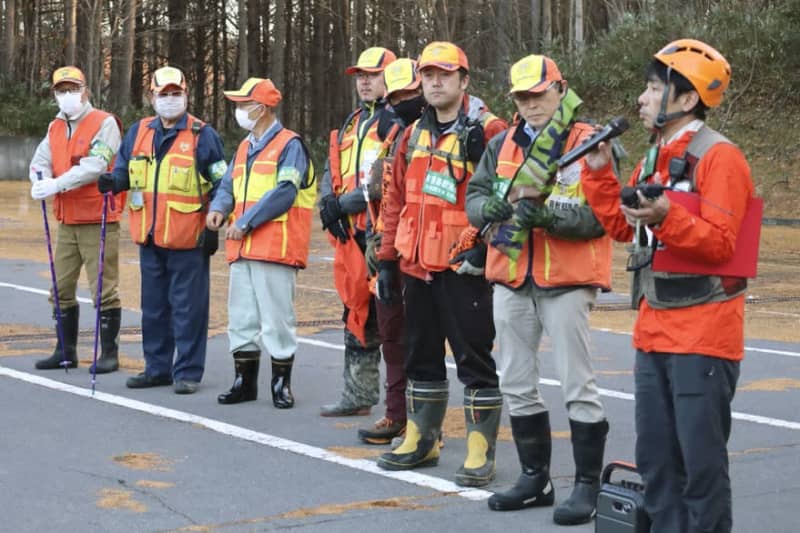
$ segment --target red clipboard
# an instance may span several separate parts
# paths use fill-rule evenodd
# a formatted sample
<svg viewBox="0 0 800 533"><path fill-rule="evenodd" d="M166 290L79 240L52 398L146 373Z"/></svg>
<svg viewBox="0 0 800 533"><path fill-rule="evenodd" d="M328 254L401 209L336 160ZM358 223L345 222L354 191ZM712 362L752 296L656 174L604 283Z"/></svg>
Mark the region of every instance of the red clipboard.
<svg viewBox="0 0 800 533"><path fill-rule="evenodd" d="M763 198L749 198L745 214L738 234L733 257L725 263L719 264L711 264L693 261L689 259L672 254L666 246L660 245L653 256L653 271L753 278L756 278L763 210ZM695 193L667 190L666 193L671 202L681 205L691 213L699 215L701 202L701 197Z"/></svg>

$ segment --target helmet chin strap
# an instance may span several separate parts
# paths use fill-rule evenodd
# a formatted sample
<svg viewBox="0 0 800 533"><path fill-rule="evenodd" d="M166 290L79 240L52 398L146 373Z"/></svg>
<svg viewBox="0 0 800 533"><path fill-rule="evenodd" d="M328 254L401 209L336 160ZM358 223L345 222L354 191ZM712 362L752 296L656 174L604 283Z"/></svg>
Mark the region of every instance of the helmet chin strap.
<svg viewBox="0 0 800 533"><path fill-rule="evenodd" d="M672 70L670 66L667 66L665 89L662 94L659 112L654 121L654 129L655 129L652 141L655 140L655 136L660 136L665 125L669 122L690 114L690 112L681 110L676 112L666 113L667 106L670 92L671 92L670 81Z"/></svg>

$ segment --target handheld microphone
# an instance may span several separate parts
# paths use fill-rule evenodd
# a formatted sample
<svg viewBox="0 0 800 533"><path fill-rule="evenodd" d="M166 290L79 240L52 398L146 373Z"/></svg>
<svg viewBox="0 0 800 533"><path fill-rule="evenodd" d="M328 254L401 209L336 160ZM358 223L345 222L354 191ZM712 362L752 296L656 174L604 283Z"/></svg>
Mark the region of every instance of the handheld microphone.
<svg viewBox="0 0 800 533"><path fill-rule="evenodd" d="M620 116L613 119L601 130L593 135L587 140L580 145L563 155L558 161L558 166L562 168L568 166L582 157L589 152L595 150L600 143L607 141L622 134L629 128L629 123L625 118Z"/></svg>

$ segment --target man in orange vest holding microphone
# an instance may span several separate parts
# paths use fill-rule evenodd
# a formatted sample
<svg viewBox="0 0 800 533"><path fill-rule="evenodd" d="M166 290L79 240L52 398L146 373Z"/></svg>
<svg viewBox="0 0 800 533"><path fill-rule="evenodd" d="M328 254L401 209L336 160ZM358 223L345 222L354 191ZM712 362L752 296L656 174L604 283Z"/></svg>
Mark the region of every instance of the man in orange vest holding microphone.
<svg viewBox="0 0 800 533"><path fill-rule="evenodd" d="M49 127L47 135L37 147L30 165L31 195L35 201L55 196L53 205L58 224L54 263L61 313L55 320L60 320L63 338L59 340L52 356L36 362L36 369L58 369L65 363L70 369L78 366L76 349L79 327L79 305L76 299L76 290L81 267L85 267L93 298L97 290L103 198L94 184L102 173L107 172L120 145L121 129L117 118L111 114L94 108L89 101L90 95L83 72L74 66L67 66L55 70L51 86L60 111ZM97 374L118 370L118 339L121 317L121 305L118 293L118 261L119 221L124 198L116 198L115 209L108 209L100 313L100 338L102 351L96 366Z"/></svg>
<svg viewBox="0 0 800 533"><path fill-rule="evenodd" d="M133 241L139 245L141 277L142 339L145 362L145 371L128 379L126 384L129 389L173 385L176 394L190 394L196 391L204 373L209 309L209 254L213 253L212 240L204 234L207 204L227 167L220 137L213 128L187 112L188 92L183 73L177 68L166 66L154 71L151 81L152 103L157 115L139 121L128 130L119 151L113 172L100 177L98 187L101 192L128 190L129 226Z"/></svg>
<svg viewBox="0 0 800 533"><path fill-rule="evenodd" d="M554 510L554 522L564 525L584 523L593 518L608 425L591 366L589 312L599 289L610 290L611 242L587 203L580 186L581 159L560 170L557 163L561 155L582 142L594 132L593 127L576 119L581 100L567 85L553 59L540 55L530 55L516 62L510 69L511 93L521 119L515 126L491 141L467 188L467 212L473 226L486 229L483 236L488 245L485 277L494 284L493 300L500 387L509 407L512 431L522 471L515 485L510 490L494 494L487 503L492 510L513 510L525 507L554 505L554 493L549 474L551 450L551 430L548 410L539 391L539 348L543 334L550 336L555 364L569 418L575 470L575 484L572 494Z"/></svg>
<svg viewBox="0 0 800 533"><path fill-rule="evenodd" d="M382 293L390 292L402 270L407 336L406 370L408 379L406 390L407 422L404 441L392 452L383 454L378 460L378 467L389 470L406 470L439 464L439 439L449 396L449 385L445 360L445 340L450 345L458 368L458 376L464 385L463 401L467 434L467 457L455 476L456 483L465 486L484 486L495 476L494 454L502 402L491 351L495 333L492 321L491 290L481 271L451 268L450 252L468 226L464 203L467 183L488 139L507 128L506 122L491 114L481 100L467 94L469 64L462 49L450 42L432 42L423 49L418 62L424 96L429 106L419 119L406 129L395 153L391 181L385 192L388 209L383 212L384 232L379 255L378 291Z"/></svg>
<svg viewBox="0 0 800 533"><path fill-rule="evenodd" d="M250 78L237 91L226 91L225 96L236 104L236 120L240 127L250 132L240 144L211 205L207 220L208 227L216 232L228 217L225 249L230 268L228 313L230 350L233 355L236 375L231 391L218 395L220 404L233 404L256 399L260 356L259 340L271 357L272 375L271 383L272 401L276 408L292 408L294 400L290 385L292 367L297 346L294 294L298 269L305 268L309 251L312 211L317 196L308 150L297 133L283 127L276 117L275 108L281 100L281 93L269 79Z"/></svg>
<svg viewBox="0 0 800 533"><path fill-rule="evenodd" d="M331 132L328 159L321 183L320 217L324 229L329 231L331 244L335 247L334 260L334 279L336 288L344 305L345 338L344 387L340 399L335 403L322 406L320 414L327 417L368 415L380 397L379 363L381 355L374 299L369 291L368 276L365 258L367 228L375 223L369 218L363 184L375 161L387 154L392 141L386 142L386 136L392 125L392 114L386 103L383 69L397 58L389 49L373 46L361 53L356 64L346 69L346 74L355 76L359 105L346 119L341 129Z"/></svg>
<svg viewBox="0 0 800 533"><path fill-rule="evenodd" d="M640 191L622 201L620 184L612 172L608 142L586 155L587 166L581 177L583 188L600 221L614 240L635 243L628 267L633 271L632 302L638 313L633 332L635 393L636 463L645 485L644 506L652 522L652 531L729 533L732 529L732 503L727 444L731 430L731 406L744 353L744 318L746 278L738 272L714 273L715 269L732 259L754 189L749 165L739 147L704 123L707 111L720 105L731 78L731 67L721 53L702 41L679 38L655 53L646 71L646 85L638 99L639 115L645 127L652 132L655 143L630 177L629 186L669 186L675 190L672 201L667 193L645 195ZM677 270L658 264L659 255L667 251L691 263ZM693 213L679 202L689 197L699 201L699 210Z"/></svg>

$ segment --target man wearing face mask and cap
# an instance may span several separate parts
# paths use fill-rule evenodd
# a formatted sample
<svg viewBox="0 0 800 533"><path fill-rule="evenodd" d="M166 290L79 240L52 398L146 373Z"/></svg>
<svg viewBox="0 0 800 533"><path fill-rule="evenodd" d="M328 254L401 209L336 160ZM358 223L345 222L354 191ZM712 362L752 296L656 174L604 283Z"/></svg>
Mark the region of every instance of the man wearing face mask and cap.
<svg viewBox="0 0 800 533"><path fill-rule="evenodd" d="M240 145L222 180L207 217L207 227L216 232L228 218L226 234L226 258L230 265L228 312L228 336L235 367L235 380L230 390L218 396L219 404L232 404L256 400L258 375L261 351L259 341L270 355L272 371L271 387L273 406L283 409L293 407L295 401L290 388L291 371L297 346L294 300L297 270L305 268L309 251L312 211L316 198L313 169L307 148L297 133L283 127L274 110L283 96L269 79L249 78L238 91L225 91L225 97L236 103L236 119L239 126L250 132Z"/></svg>
<svg viewBox="0 0 800 533"><path fill-rule="evenodd" d="M35 201L55 196L53 205L58 224L54 264L59 292L63 346L60 339L52 356L36 362L36 369L58 369L65 363L71 369L78 365L76 349L78 333L79 307L76 297L76 289L81 267L85 266L90 287L94 296L98 279L100 230L103 201L94 184L102 173L108 170L120 145L121 126L112 114L93 108L83 72L74 66L58 68L53 74L52 85L59 112L48 128L48 133L36 149L30 165L31 195ZM124 196L116 199L116 209L108 210L100 314L102 352L97 364L96 373L112 372L118 368L117 341L120 325L121 304L118 294L118 260L119 222Z"/></svg>
<svg viewBox="0 0 800 533"><path fill-rule="evenodd" d="M420 78L416 68L416 61L408 58L399 58L387 66L383 73L386 86L387 99L392 107L392 127L386 135L386 139L392 140L393 144L388 154L374 163L369 184L369 195L371 207L376 219L367 237L366 258L369 276L376 281L374 292L378 297L375 306L383 356L386 367L386 406L385 415L368 427L358 429L358 436L361 441L370 444L387 444L404 433L406 424L405 388L406 378L404 367L405 343L405 321L399 276L391 283L382 283L378 275L378 252L381 248L383 229L383 214L388 210L399 212L401 206L384 202L383 189L391 184L391 169L394 151L405 128L419 118L426 104L420 85Z"/></svg>
<svg viewBox="0 0 800 533"><path fill-rule="evenodd" d="M98 182L100 192L128 190L129 223L132 239L140 246L142 333L145 371L127 380L127 388L142 388L174 384L175 394L190 394L196 391L204 373L209 309L209 250L204 236L206 209L226 169L221 139L214 129L186 111L188 95L185 79L180 69L167 66L155 71L151 81L152 103L157 115L143 119L132 126L125 136L112 173L103 175Z"/></svg>

